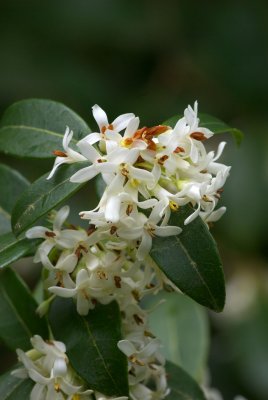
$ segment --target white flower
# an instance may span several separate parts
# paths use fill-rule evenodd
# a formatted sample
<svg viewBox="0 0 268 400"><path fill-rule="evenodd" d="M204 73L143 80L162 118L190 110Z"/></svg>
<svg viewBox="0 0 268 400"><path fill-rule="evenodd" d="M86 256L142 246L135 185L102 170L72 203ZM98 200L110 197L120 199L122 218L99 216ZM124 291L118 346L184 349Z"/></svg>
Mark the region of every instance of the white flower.
<svg viewBox="0 0 268 400"><path fill-rule="evenodd" d="M68 359L66 355L66 348L63 342L53 341L45 342L40 336L36 335L30 340L34 349L25 354L22 350L18 349L17 352L19 360L23 363L24 367L12 372L13 375L22 378L29 376L35 383L30 396L30 400L45 400L66 399L65 395L72 396L77 393L86 394L92 393L92 391L82 391L82 386L73 384L73 380L68 369ZM33 359L30 358L32 354Z"/></svg>
<svg viewBox="0 0 268 400"><path fill-rule="evenodd" d="M108 121L107 115L102 108L95 104L92 108L94 117L99 127L99 132L94 132L88 135L84 138L82 140L92 145L93 144L98 142L102 140L106 140L108 138L112 139L116 138L116 134L126 128L130 120L136 116L132 113L123 114L119 116L110 124ZM115 137L113 136L115 133Z"/></svg>
<svg viewBox="0 0 268 400"><path fill-rule="evenodd" d="M48 179L49 179L54 175L56 171L59 166L66 163L69 164L76 163L74 162L86 161L87 159L86 157L70 148L69 145L72 139L73 135L73 131L70 131L69 127L66 127L66 130L63 139L63 146L64 152L58 151L54 151L54 154L57 155L57 156L55 160L54 165L52 170L47 178Z"/></svg>

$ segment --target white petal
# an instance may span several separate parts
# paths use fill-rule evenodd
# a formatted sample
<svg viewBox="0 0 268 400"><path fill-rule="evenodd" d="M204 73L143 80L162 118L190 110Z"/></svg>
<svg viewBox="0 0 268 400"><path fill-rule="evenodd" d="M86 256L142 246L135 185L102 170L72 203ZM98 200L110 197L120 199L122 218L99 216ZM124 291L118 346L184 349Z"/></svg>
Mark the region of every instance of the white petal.
<svg viewBox="0 0 268 400"><path fill-rule="evenodd" d="M140 244L136 254L138 260L142 261L143 260L144 260L149 253L151 249L152 245L152 238L149 233L145 232L143 233L141 244Z"/></svg>
<svg viewBox="0 0 268 400"><path fill-rule="evenodd" d="M185 219L184 224L185 225L189 224L191 222L199 215L200 211L200 204L199 202L198 207L190 216Z"/></svg>
<svg viewBox="0 0 268 400"><path fill-rule="evenodd" d="M72 139L73 135L73 131L70 131L69 127L67 126L66 125L65 135L64 133L63 142L63 147L65 151L67 151L69 146L69 144Z"/></svg>
<svg viewBox="0 0 268 400"><path fill-rule="evenodd" d="M48 291L57 295L58 296L65 298L70 298L75 296L77 292L77 289L69 289L56 286L51 286L53 287L48 288Z"/></svg>
<svg viewBox="0 0 268 400"><path fill-rule="evenodd" d="M92 107L93 115L99 127L99 128L101 132L102 127L107 126L108 124L107 114L106 114L102 108L97 105L95 105Z"/></svg>
<svg viewBox="0 0 268 400"><path fill-rule="evenodd" d="M79 141L78 144L82 143L80 142L85 142L91 145L95 144L96 143L101 140L101 136L99 132L94 132L92 133L91 133Z"/></svg>
<svg viewBox="0 0 268 400"><path fill-rule="evenodd" d="M83 294L79 294L77 297L77 312L81 315L87 315L90 308L90 300L87 299Z"/></svg>
<svg viewBox="0 0 268 400"><path fill-rule="evenodd" d="M136 353L137 351L134 345L128 340L121 340L117 343L117 347L128 357L131 356L131 355Z"/></svg>
<svg viewBox="0 0 268 400"><path fill-rule="evenodd" d="M38 383L37 382L31 392L30 396L30 400L45 400L46 396L46 391L47 391L45 386L41 384Z"/></svg>
<svg viewBox="0 0 268 400"><path fill-rule="evenodd" d="M155 234L158 236L164 237L169 236L177 235L181 233L182 231L183 230L179 227L173 226L157 226L155 229Z"/></svg>
<svg viewBox="0 0 268 400"><path fill-rule="evenodd" d="M124 138L127 138L132 137L137 130L140 122L140 119L137 117L135 117L130 120L127 126L126 130L124 134Z"/></svg>
<svg viewBox="0 0 268 400"><path fill-rule="evenodd" d="M153 182L154 180L152 173L146 170L138 168L132 167L134 166L129 166L129 171L132 177L135 179L147 182Z"/></svg>
<svg viewBox="0 0 268 400"><path fill-rule="evenodd" d="M97 160L101 158L101 154L90 144L87 141L83 139L77 143L77 145L82 153L89 161L93 163Z"/></svg>
<svg viewBox="0 0 268 400"><path fill-rule="evenodd" d="M52 372L53 377L62 377L66 375L67 371L67 366L65 360L62 358L57 358L54 363L53 367Z"/></svg>
<svg viewBox="0 0 268 400"><path fill-rule="evenodd" d="M127 114L123 114L117 117L112 123L114 130L119 132L127 127L128 124L130 120L134 118L136 116L132 113L125 113Z"/></svg>
<svg viewBox="0 0 268 400"><path fill-rule="evenodd" d="M53 230L57 232L59 232L61 229L63 224L67 218L69 214L70 210L70 207L66 205L66 206L63 207L58 211L53 224Z"/></svg>
<svg viewBox="0 0 268 400"><path fill-rule="evenodd" d="M109 222L116 223L119 221L120 217L120 213L121 199L119 195L115 195L117 196L113 196L109 197L106 205L105 212L105 219Z"/></svg>
<svg viewBox="0 0 268 400"><path fill-rule="evenodd" d="M41 226L36 226L32 228L31 228L26 232L26 236L28 239L41 238L47 238L45 233L49 231L50 233L51 231L45 227Z"/></svg>
<svg viewBox="0 0 268 400"><path fill-rule="evenodd" d="M71 176L70 181L73 182L81 183L86 182L90 180L98 174L99 174L99 170L97 169L95 165L90 165L92 166L86 167L80 170L73 175Z"/></svg>

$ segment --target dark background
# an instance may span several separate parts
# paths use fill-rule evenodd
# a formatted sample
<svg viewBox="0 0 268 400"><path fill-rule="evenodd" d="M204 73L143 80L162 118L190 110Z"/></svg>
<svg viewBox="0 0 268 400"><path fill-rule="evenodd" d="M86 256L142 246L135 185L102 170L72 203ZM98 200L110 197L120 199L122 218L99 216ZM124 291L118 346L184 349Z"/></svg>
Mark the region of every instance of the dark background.
<svg viewBox="0 0 268 400"><path fill-rule="evenodd" d="M220 388L228 400L238 393L244 394L250 400L268 400L268 308L267 245L268 143L267 95L268 91L268 1L229 1L121 0L83 0L17 1L0 1L0 113L15 101L26 98L47 98L63 102L81 115L94 128L90 107L96 103L105 109L111 118L125 112L133 112L142 118L142 125L159 123L198 100L200 111L211 114L244 131L245 139L239 149L229 137L228 144L223 161L233 167L221 202L229 207L227 213L213 231L221 248L228 280L228 300L226 310L222 316L211 316L212 342L210 360L212 383ZM1 156L1 160L22 170L30 180L51 167L51 162L35 162L36 168L29 167L27 162Z"/></svg>

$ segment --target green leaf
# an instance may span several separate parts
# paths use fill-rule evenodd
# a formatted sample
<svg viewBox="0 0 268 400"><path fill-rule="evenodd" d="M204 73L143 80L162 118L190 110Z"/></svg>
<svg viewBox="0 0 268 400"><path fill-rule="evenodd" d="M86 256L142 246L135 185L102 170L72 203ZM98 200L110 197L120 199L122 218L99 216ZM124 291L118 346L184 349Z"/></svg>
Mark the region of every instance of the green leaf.
<svg viewBox="0 0 268 400"><path fill-rule="evenodd" d="M178 212L172 213L168 224L182 227L183 231L180 235L167 237L158 237L154 238L151 252L151 256L156 263L163 271L170 280L184 293L199 303L214 310L219 312L223 309L225 301L225 285L222 267L216 244L207 227L200 217L198 217L188 225L184 226L184 221L193 211L189 204L180 208Z"/></svg>
<svg viewBox="0 0 268 400"><path fill-rule="evenodd" d="M22 192L26 189L29 183L20 173L13 169L3 164L0 164L0 187L4 195L0 195L0 234L5 233L11 231L11 225L10 221L11 217L11 212L17 199Z"/></svg>
<svg viewBox="0 0 268 400"><path fill-rule="evenodd" d="M49 319L52 331L55 339L62 341L66 344L68 357L73 368L88 384L90 388L96 390L109 396L119 396L128 395L128 382L127 361L125 356L120 351L117 346L117 342L121 339L121 320L119 308L116 302L113 302L108 305L97 304L94 310L89 311L88 315L84 317L79 315L76 310L76 307L72 299L68 299L56 298L51 306L49 314Z"/></svg>
<svg viewBox="0 0 268 400"><path fill-rule="evenodd" d="M0 376L0 396L1 400L22 400L29 399L31 391L35 383L30 379L20 379L15 377L11 375L11 371L9 371L4 374Z"/></svg>
<svg viewBox="0 0 268 400"><path fill-rule="evenodd" d="M202 390L196 382L180 367L176 365L171 362L167 362L166 367L168 381L168 385L171 390L170 394L164 400L206 400L204 394Z"/></svg>
<svg viewBox="0 0 268 400"><path fill-rule="evenodd" d="M71 183L69 180L72 175L81 168L81 163L71 165L65 165L61 166L55 175L49 180L46 179L48 174L43 175L31 185L27 189L18 200L13 210L12 217L12 225L14 233L18 235L24 231L32 225L39 219L72 195L86 183Z"/></svg>
<svg viewBox="0 0 268 400"><path fill-rule="evenodd" d="M0 269L25 256L33 255L37 247L40 242L39 240L30 240L24 237L17 239L12 232L10 232L0 236Z"/></svg>
<svg viewBox="0 0 268 400"><path fill-rule="evenodd" d="M53 150L62 150L62 139L67 125L73 131L75 136L71 143L75 144L77 140L88 134L90 130L85 121L73 111L64 105L60 103L48 100L34 99L29 99L15 103L8 108L4 114L0 122L0 151L15 156L31 158L45 158L54 157Z"/></svg>
<svg viewBox="0 0 268 400"><path fill-rule="evenodd" d="M200 119L200 126L209 129L216 134L227 133L231 133L237 145L240 145L243 139L243 134L240 130L231 127L224 122L217 118L204 113L199 113L198 116ZM182 118L182 115L177 115L170 118L163 123L165 125L170 125L168 126L174 127L177 121L181 118Z"/></svg>
<svg viewBox="0 0 268 400"><path fill-rule="evenodd" d="M184 368L192 377L198 381L202 381L207 361L208 343L209 332L208 331L208 319L205 311L202 307L185 295L178 293L169 293L163 292L151 299L146 304L149 308L163 299L166 300L155 309L150 315L150 323L151 331L160 339L163 344L163 351L165 358Z"/></svg>
<svg viewBox="0 0 268 400"><path fill-rule="evenodd" d="M23 282L12 269L5 269L0 271L0 337L8 347L14 350L18 348L25 350L31 349L30 339L33 335L38 334L47 340L48 336L48 328L45 320L40 318L36 313L37 304L28 289Z"/></svg>

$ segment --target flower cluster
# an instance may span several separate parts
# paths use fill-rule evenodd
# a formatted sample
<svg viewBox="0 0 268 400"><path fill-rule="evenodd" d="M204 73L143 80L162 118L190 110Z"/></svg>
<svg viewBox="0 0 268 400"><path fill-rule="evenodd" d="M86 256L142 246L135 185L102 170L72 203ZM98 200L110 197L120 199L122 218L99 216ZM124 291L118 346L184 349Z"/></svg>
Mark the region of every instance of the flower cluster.
<svg viewBox="0 0 268 400"><path fill-rule="evenodd" d="M66 399L71 400L77 399L86 400L90 400L91 396L92 390L84 390L81 383L70 366L66 353L65 345L61 342L57 341L51 341L45 342L40 336L36 335L30 340L34 348L27 353L25 353L19 349L17 351L18 358L24 367L15 370L11 373L15 376L23 379L29 377L35 382L34 386L31 393L30 400L62 400Z"/></svg>
<svg viewBox="0 0 268 400"><path fill-rule="evenodd" d="M215 209L230 168L217 162L226 143L221 143L216 154L212 151L207 153L203 142L214 134L209 129L199 127L196 102L194 108L188 107L173 129L164 125L139 128L139 118L131 114L124 114L109 123L105 112L98 106L93 106L93 114L99 126L99 132L91 133L77 143L78 152L71 148L73 133L67 127L63 141L63 151L55 150L56 160L48 179L52 177L61 164L81 162L81 169L70 178L71 182L86 182L100 174L106 187L95 210L83 211L79 214L90 223L87 230L64 223L69 215L69 207L65 206L51 216L52 229L42 226L31 228L27 233L27 238L42 238L43 242L38 248L34 261L41 262L46 270L45 288L52 296L39 309L44 311L48 302L54 296L71 297L76 300L78 314L85 315L98 303L107 304L116 299L123 316L123 340L119 341L118 347L128 358L130 400L163 400L169 392L165 372L165 361L159 350L161 344L150 331L148 324L148 312L140 307L140 300L149 293L157 293L168 281L151 259L149 254L154 236L168 236L180 234L182 228L168 225L170 213L189 203L193 208L193 212L183 223L188 224L199 215L207 223L215 221L224 213L225 207ZM70 399L65 377L68 372L66 356L50 356L51 352L38 359L38 364L29 361L24 352L19 352L19 357L27 370L28 375L36 382L35 391L54 391L60 379L63 399ZM101 394L95 393L96 399L106 399ZM52 347L59 348L56 341ZM44 366L46 373L40 372ZM85 395L91 397L88 391Z"/></svg>

